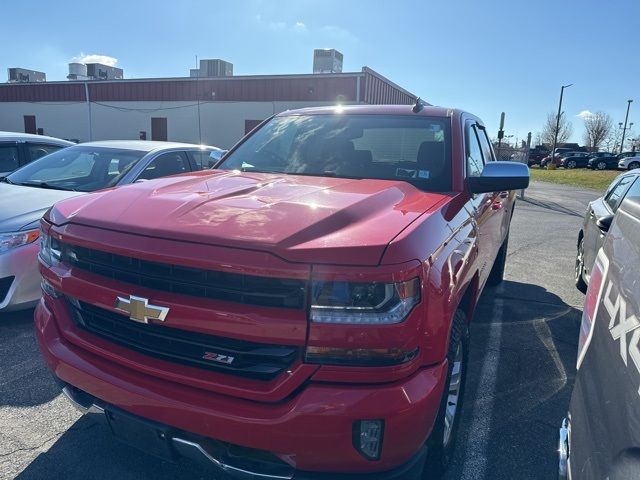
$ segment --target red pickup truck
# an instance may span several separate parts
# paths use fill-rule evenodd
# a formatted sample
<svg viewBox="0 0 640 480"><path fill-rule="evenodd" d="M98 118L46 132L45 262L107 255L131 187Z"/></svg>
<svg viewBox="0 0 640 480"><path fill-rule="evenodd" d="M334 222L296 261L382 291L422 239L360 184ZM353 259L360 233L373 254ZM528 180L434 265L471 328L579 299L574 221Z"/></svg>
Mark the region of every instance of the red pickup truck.
<svg viewBox="0 0 640 480"><path fill-rule="evenodd" d="M192 457L239 479L381 479L417 479L427 470L431 476L445 469L453 446L466 369L469 321L484 284L501 282L505 263L509 228L514 205L514 190L529 186L528 166L511 162L497 162L481 120L463 111L417 105L411 106L359 106L318 108L284 112L269 119L237 144L214 169L135 184L59 202L43 216L40 260L43 296L34 314L37 336L44 358L73 404L106 422L116 437L163 458Z"/></svg>

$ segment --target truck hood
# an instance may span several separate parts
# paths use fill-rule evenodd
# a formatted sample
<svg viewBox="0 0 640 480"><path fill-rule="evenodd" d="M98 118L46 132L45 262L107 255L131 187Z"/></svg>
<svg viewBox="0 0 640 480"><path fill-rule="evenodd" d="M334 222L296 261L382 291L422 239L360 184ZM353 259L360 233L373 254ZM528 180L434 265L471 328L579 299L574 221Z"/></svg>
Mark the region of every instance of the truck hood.
<svg viewBox="0 0 640 480"><path fill-rule="evenodd" d="M68 222L106 229L189 242L266 251L293 262L368 265L378 264L388 243L418 217L433 210L450 197L444 194L424 193L405 181L365 180L225 171L210 171L129 185L110 191L96 193L57 204L50 218L56 225Z"/></svg>
<svg viewBox="0 0 640 480"><path fill-rule="evenodd" d="M74 192L23 186L4 183L0 183L0 232L11 232L18 231L29 226L40 219L47 209L51 207L55 202L65 199L83 194L83 192ZM37 222L33 228L38 227Z"/></svg>

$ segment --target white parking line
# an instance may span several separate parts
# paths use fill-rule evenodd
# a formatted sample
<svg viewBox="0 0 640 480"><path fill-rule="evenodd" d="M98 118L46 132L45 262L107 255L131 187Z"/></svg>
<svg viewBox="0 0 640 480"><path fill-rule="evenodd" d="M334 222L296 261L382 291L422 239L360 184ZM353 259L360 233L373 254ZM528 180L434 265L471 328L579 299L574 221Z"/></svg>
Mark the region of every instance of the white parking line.
<svg viewBox="0 0 640 480"><path fill-rule="evenodd" d="M482 479L486 477L487 459L487 448L489 439L494 402L498 367L500 356L500 346L502 335L503 299L496 298L492 310L487 342L485 348L485 355L479 378L472 416L472 422L467 434L465 449L465 459L462 470L462 479Z"/></svg>

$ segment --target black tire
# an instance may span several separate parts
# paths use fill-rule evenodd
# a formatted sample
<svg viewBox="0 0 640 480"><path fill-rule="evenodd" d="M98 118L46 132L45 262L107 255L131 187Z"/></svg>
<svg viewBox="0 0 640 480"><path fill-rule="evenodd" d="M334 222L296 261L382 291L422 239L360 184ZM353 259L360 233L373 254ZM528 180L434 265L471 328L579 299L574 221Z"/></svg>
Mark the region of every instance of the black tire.
<svg viewBox="0 0 640 480"><path fill-rule="evenodd" d="M640 168L640 162L634 161L629 164L628 169L631 170L638 168Z"/></svg>
<svg viewBox="0 0 640 480"><path fill-rule="evenodd" d="M463 401L468 357L469 335L467 318L464 312L457 309L454 315L449 346L447 355L448 365L447 377L440 407L431 435L427 441L428 452L422 479L435 480L441 478L449 465L453 456L456 438L460 423L461 409ZM451 428L447 429L447 408L452 406L449 401L453 374L457 376L458 391L454 411L453 421ZM454 365L457 369L454 374ZM448 435L444 436L448 429Z"/></svg>
<svg viewBox="0 0 640 480"><path fill-rule="evenodd" d="M575 284L577 289L584 294L587 290L588 286L584 279L584 238L580 236L577 247L576 259L575 272Z"/></svg>
<svg viewBox="0 0 640 480"><path fill-rule="evenodd" d="M571 160L566 163L566 168L569 169L574 169L577 167L577 163L575 160Z"/></svg>
<svg viewBox="0 0 640 480"><path fill-rule="evenodd" d="M498 253L491 271L487 280L487 284L491 286L495 286L500 284L503 280L506 263L509 236L507 235Z"/></svg>
<svg viewBox="0 0 640 480"><path fill-rule="evenodd" d="M604 161L600 161L596 164L596 168L599 170L605 170L607 167L607 163Z"/></svg>

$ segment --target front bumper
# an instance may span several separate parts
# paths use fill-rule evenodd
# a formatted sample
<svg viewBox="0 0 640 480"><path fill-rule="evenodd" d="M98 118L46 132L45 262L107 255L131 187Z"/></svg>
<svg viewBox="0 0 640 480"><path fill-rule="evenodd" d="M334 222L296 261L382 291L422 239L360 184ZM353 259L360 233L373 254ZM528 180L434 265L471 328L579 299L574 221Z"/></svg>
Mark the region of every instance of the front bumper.
<svg viewBox="0 0 640 480"><path fill-rule="evenodd" d="M0 254L0 279L14 277L7 291L0 294L0 311L7 311L25 309L33 307L41 296L40 283L41 276L38 270L38 265L37 258L39 247L39 240L32 243L15 248Z"/></svg>
<svg viewBox="0 0 640 480"><path fill-rule="evenodd" d="M416 456L424 455L424 445L437 414L446 376L446 363L422 369L403 381L378 385L307 383L282 402L271 403L246 400L171 382L129 369L70 344L60 332L54 315L43 298L35 312L36 335L45 360L57 378L94 399L84 407L111 405L126 412L186 434L184 441L194 437L262 452L284 463L295 479L337 478L352 478L383 479L408 478L406 467L417 468ZM375 461L366 460L353 446L353 423L363 419L384 419L385 427L381 458ZM193 451L199 448L177 441L173 449ZM267 478L257 471L254 476L237 478ZM399 471L405 476L394 476ZM325 472L327 477L317 476Z"/></svg>
<svg viewBox="0 0 640 480"><path fill-rule="evenodd" d="M409 461L395 469L375 474L327 474L299 471L283 462L270 462L264 459L260 461L240 457L231 453L231 448L215 441L171 428L167 426L138 417L133 422L140 422L151 430L151 435L159 435L168 446L169 461L178 456L189 458L202 465L223 472L231 478L242 480L357 480L366 478L368 480L400 480L419 479L426 456L426 447L421 448ZM74 406L84 414L91 416L95 420L109 427L112 420L109 419L110 413L118 410L71 386L60 382L63 393ZM136 445L139 449L142 445Z"/></svg>

